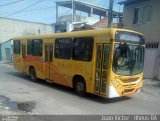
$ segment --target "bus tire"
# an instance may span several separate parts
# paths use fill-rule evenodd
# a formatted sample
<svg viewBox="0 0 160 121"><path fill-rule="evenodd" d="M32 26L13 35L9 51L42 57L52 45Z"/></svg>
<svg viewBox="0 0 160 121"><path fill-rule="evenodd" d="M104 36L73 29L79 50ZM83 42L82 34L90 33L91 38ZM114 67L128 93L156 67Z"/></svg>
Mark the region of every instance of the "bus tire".
<svg viewBox="0 0 160 121"><path fill-rule="evenodd" d="M74 87L73 87L76 94L80 95L81 96L85 96L86 92L86 86L85 82L83 78L76 78L74 81Z"/></svg>
<svg viewBox="0 0 160 121"><path fill-rule="evenodd" d="M29 71L30 73L30 77L32 81L37 81L35 68L33 67L31 67Z"/></svg>

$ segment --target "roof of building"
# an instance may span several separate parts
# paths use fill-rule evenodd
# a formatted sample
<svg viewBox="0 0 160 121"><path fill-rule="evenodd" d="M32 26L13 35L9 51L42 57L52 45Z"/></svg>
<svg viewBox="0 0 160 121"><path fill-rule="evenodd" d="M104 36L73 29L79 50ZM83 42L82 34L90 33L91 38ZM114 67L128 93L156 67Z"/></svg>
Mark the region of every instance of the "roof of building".
<svg viewBox="0 0 160 121"><path fill-rule="evenodd" d="M47 25L51 25L49 24L38 22L29 21L25 20L21 20L12 18L0 17L0 19L15 20L14 21L22 22L31 23L38 24Z"/></svg>
<svg viewBox="0 0 160 121"><path fill-rule="evenodd" d="M108 19L104 18L94 24L93 26L97 27L104 28L108 27Z"/></svg>
<svg viewBox="0 0 160 121"><path fill-rule="evenodd" d="M1 43L0 44L0 45L4 44L10 41L12 41L12 39L10 39L5 41Z"/></svg>
<svg viewBox="0 0 160 121"><path fill-rule="evenodd" d="M78 28L79 27L75 27L72 31L72 32L75 31L80 31L89 30L93 30L97 28L95 28L91 25L88 25L86 24L82 26Z"/></svg>
<svg viewBox="0 0 160 121"><path fill-rule="evenodd" d="M108 28L108 19L106 18L104 18L94 24L92 25L84 24L83 26L74 28L72 31L81 31L88 30L92 30L100 28ZM112 23L112 28L122 28L123 25L120 23Z"/></svg>
<svg viewBox="0 0 160 121"><path fill-rule="evenodd" d="M75 10L84 11L82 12L90 13L92 7L93 9L93 14L101 16L106 16L107 15L106 11L107 13L108 9L100 7L85 3L77 1L74 0L73 3L75 6ZM56 4L58 4L60 6L72 9L72 1L63 1L61 2L56 2ZM113 16L117 16L117 14L120 16L122 16L122 13L114 11L113 14Z"/></svg>
<svg viewBox="0 0 160 121"><path fill-rule="evenodd" d="M149 0L126 0L119 2L120 5L124 4L125 5L129 5L138 3L147 1L151 1Z"/></svg>
<svg viewBox="0 0 160 121"><path fill-rule="evenodd" d="M93 27L98 28L108 28L108 19L106 18L104 18L102 19L94 24L93 23ZM112 28L122 28L123 26L123 24L121 23L112 23Z"/></svg>

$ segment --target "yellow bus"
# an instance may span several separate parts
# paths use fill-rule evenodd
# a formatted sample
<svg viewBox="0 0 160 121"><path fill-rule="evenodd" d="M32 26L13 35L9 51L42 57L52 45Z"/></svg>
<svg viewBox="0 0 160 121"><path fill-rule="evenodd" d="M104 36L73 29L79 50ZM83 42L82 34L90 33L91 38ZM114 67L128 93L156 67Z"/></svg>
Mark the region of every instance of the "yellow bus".
<svg viewBox="0 0 160 121"><path fill-rule="evenodd" d="M35 81L38 78L43 79L47 81L59 84L73 88L77 94L82 95L86 93L90 93L104 97L112 98L124 96L136 93L142 86L143 70L145 41L143 35L137 32L129 30L112 28L102 29L90 30L71 32L61 33L57 33L45 35L37 35L29 36L17 37L13 39L14 43L14 67L19 71L25 74L30 75L31 79Z"/></svg>

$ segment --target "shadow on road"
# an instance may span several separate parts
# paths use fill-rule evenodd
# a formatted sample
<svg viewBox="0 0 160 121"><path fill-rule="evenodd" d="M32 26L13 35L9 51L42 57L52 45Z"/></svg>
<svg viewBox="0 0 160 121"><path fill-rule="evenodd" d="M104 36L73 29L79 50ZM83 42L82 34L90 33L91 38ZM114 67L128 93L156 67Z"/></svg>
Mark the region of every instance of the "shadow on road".
<svg viewBox="0 0 160 121"><path fill-rule="evenodd" d="M36 81L35 82L31 80L29 76L23 74L18 72L6 72L7 74L12 75L18 77L22 79L21 81L22 83L24 82L22 80L26 81L30 81L32 83L39 84L45 86L46 86L53 89L53 88L59 91L70 94L77 96L79 96L75 94L72 88L61 85L55 83L51 83L44 81L46 80L39 79ZM87 93L86 95L82 97L80 96L78 97L88 100L93 101L99 103L105 104L114 103L122 101L131 99L131 97L125 97L111 98L112 99L102 97L95 95Z"/></svg>
<svg viewBox="0 0 160 121"><path fill-rule="evenodd" d="M131 99L131 97L124 97L110 98L106 98L95 95L91 94L87 94L87 96L85 98L89 100L93 101L104 104L114 103L122 101Z"/></svg>
<svg viewBox="0 0 160 121"><path fill-rule="evenodd" d="M32 83L39 84L43 86L47 86L47 87L56 89L57 90L66 92L73 93L72 89L68 87L54 83L50 83L45 81L46 80L41 79L37 79L37 81L32 81L29 76L26 75L19 72L5 72L10 75L15 76L22 79L22 80L19 81L23 83L23 81L28 81Z"/></svg>

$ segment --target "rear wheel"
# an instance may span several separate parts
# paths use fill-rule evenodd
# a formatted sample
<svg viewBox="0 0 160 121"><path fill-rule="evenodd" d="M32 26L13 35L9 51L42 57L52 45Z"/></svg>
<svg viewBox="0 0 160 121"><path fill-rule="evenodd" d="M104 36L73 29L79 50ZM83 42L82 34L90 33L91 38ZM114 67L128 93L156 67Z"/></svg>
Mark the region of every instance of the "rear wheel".
<svg viewBox="0 0 160 121"><path fill-rule="evenodd" d="M29 71L30 73L30 77L32 81L36 81L37 80L36 76L36 72L34 68L33 67L29 69L31 70Z"/></svg>
<svg viewBox="0 0 160 121"><path fill-rule="evenodd" d="M74 84L74 89L76 93L77 94L83 96L86 94L86 85L84 79L80 78L76 78L78 79L75 79Z"/></svg>

